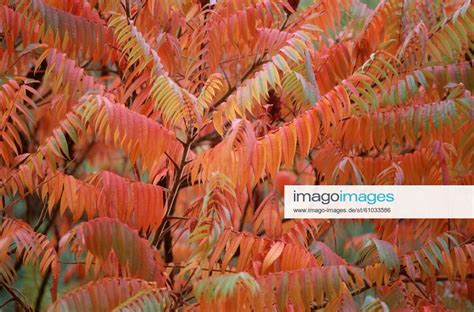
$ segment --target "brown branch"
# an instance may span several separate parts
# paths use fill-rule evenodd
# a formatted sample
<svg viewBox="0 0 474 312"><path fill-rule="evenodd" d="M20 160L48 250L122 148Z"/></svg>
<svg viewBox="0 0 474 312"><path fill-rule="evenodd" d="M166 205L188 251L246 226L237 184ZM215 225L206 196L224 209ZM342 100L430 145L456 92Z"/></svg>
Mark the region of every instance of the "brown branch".
<svg viewBox="0 0 474 312"><path fill-rule="evenodd" d="M21 307L23 310L24 311L33 312L33 308L22 298L17 294L17 292L20 293L17 290L10 286L6 283L2 281L1 280L0 284L12 297Z"/></svg>
<svg viewBox="0 0 474 312"><path fill-rule="evenodd" d="M41 311L41 306L46 289L47 284L50 276L51 274L51 268L49 268L42 280L35 303L35 311Z"/></svg>
<svg viewBox="0 0 474 312"><path fill-rule="evenodd" d="M11 298L7 300L0 305L0 309L1 308L5 307L8 303L15 301L15 298Z"/></svg>
<svg viewBox="0 0 474 312"><path fill-rule="evenodd" d="M173 262L172 247L172 241L171 232L165 231L165 227L166 228L170 227L170 223L168 217L173 215L175 208L177 196L179 192L181 185L183 181L182 177L184 168L187 163L187 157L191 146L196 136L188 137L188 138L183 147L183 153L180 161L178 165L173 185L171 189L167 207L168 207L164 217L164 220L158 229L156 233L152 244L158 248L164 239L165 247L165 262Z"/></svg>

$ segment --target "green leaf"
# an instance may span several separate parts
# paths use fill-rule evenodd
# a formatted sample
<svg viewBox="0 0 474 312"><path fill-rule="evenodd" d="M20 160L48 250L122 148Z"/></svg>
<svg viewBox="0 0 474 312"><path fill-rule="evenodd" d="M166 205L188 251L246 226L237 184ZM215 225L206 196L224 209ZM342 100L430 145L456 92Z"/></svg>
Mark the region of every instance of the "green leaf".
<svg viewBox="0 0 474 312"><path fill-rule="evenodd" d="M378 254L381 262L382 263L390 270L394 270L398 275L400 268L400 263L399 258L395 250L391 244L385 241L376 239L372 239L377 249Z"/></svg>

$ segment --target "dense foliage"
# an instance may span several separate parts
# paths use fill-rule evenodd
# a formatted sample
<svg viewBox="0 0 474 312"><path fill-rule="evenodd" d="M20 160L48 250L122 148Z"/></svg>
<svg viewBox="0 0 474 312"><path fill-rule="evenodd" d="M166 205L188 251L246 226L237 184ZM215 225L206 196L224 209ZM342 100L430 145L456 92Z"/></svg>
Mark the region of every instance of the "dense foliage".
<svg viewBox="0 0 474 312"><path fill-rule="evenodd" d="M296 1L292 0L0 0L0 197L0 310L119 311L197 310L208 311L298 311L323 309L329 311L472 311L474 307L474 222L470 220L284 220L283 215L283 186L287 184L473 184L474 5L468 0L387 0L371 8L359 0Z"/></svg>

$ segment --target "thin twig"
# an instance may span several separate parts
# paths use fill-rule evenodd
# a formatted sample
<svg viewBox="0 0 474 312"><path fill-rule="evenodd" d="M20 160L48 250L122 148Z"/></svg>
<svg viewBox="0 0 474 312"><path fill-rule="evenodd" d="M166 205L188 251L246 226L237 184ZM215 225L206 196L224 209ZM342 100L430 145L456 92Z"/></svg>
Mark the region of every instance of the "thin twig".
<svg viewBox="0 0 474 312"><path fill-rule="evenodd" d="M8 304L9 303L13 301L15 301L15 299L13 298L11 298L5 301L5 302L0 305L0 308L2 308Z"/></svg>
<svg viewBox="0 0 474 312"><path fill-rule="evenodd" d="M22 308L24 311L33 312L33 308L22 298L16 293L18 292L21 296L21 293L17 290L6 283L2 281L1 280L0 284L14 299Z"/></svg>
<svg viewBox="0 0 474 312"><path fill-rule="evenodd" d="M169 227L169 220L166 218L173 215L175 208L177 196L179 192L182 181L182 176L184 168L187 163L187 159L190 148L196 136L196 135L191 136L193 137L188 137L187 141L183 144L183 151L181 159L177 167L177 171L175 177L173 185L170 192L170 196L168 201L167 210L165 214L165 220L161 224L156 233L153 241L153 245L158 247L163 239L165 240L165 262L172 262L173 257L172 254L172 246L171 237L170 233L164 230Z"/></svg>
<svg viewBox="0 0 474 312"><path fill-rule="evenodd" d="M38 295L36 299L35 306L35 311L41 311L41 304L43 300L42 300L46 290L47 283L51 274L51 268L49 268L42 280L40 287L38 291Z"/></svg>

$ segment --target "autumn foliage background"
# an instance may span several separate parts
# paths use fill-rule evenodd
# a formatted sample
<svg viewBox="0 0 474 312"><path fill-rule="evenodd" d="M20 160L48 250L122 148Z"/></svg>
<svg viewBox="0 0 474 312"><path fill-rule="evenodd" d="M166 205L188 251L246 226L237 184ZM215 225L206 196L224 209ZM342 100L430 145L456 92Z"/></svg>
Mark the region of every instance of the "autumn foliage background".
<svg viewBox="0 0 474 312"><path fill-rule="evenodd" d="M284 220L283 215L283 187L287 184L473 184L474 7L471 1L390 0L377 3L346 0L297 1L237 0L200 1L194 0L0 0L0 217L0 311L157 311L161 310L242 311L474 311L474 222L470 220Z"/></svg>

